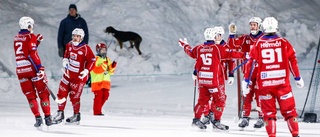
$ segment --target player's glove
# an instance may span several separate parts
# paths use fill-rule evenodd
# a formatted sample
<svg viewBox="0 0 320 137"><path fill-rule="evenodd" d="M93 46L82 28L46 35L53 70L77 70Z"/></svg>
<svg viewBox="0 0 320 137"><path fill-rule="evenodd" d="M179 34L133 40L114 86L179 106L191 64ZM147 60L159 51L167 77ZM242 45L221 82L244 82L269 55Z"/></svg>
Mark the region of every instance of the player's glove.
<svg viewBox="0 0 320 137"><path fill-rule="evenodd" d="M42 40L43 42L43 38L42 34L38 34L37 37L37 41L41 42Z"/></svg>
<svg viewBox="0 0 320 137"><path fill-rule="evenodd" d="M42 65L38 70L37 76L39 79L43 79L45 75L44 68Z"/></svg>
<svg viewBox="0 0 320 137"><path fill-rule="evenodd" d="M117 64L116 60L115 62L114 60L111 65L112 68L115 68Z"/></svg>
<svg viewBox="0 0 320 137"><path fill-rule="evenodd" d="M89 71L86 69L84 69L81 73L80 71L80 75L79 78L82 79L88 75Z"/></svg>
<svg viewBox="0 0 320 137"><path fill-rule="evenodd" d="M303 88L304 86L304 82L302 78L301 77L297 77L295 78L296 86L299 88Z"/></svg>
<svg viewBox="0 0 320 137"><path fill-rule="evenodd" d="M197 72L198 71L194 70L192 76L193 81L197 80Z"/></svg>
<svg viewBox="0 0 320 137"><path fill-rule="evenodd" d="M63 67L66 68L68 67L69 63L69 62L68 58L63 58L62 63Z"/></svg>
<svg viewBox="0 0 320 137"><path fill-rule="evenodd" d="M234 82L234 75L233 74L229 74L228 79L228 85L232 85Z"/></svg>
<svg viewBox="0 0 320 137"><path fill-rule="evenodd" d="M233 23L232 22L229 26L229 35L233 35L236 34L237 28L235 24Z"/></svg>
<svg viewBox="0 0 320 137"><path fill-rule="evenodd" d="M246 96L249 92L250 91L249 86L250 82L249 79L244 79L246 80L243 80L241 84L243 95L245 98Z"/></svg>
<svg viewBox="0 0 320 137"><path fill-rule="evenodd" d="M179 46L183 48L185 47L183 46L189 45L187 41L187 38L184 38L182 41L181 37L178 42L179 42Z"/></svg>

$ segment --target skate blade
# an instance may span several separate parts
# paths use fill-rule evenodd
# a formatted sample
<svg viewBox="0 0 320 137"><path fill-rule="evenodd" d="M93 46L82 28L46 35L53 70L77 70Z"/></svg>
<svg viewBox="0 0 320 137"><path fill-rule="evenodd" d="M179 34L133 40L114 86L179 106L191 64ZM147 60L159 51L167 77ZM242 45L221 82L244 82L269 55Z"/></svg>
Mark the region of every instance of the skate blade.
<svg viewBox="0 0 320 137"><path fill-rule="evenodd" d="M65 122L65 125L79 125L81 123L78 121L76 122Z"/></svg>

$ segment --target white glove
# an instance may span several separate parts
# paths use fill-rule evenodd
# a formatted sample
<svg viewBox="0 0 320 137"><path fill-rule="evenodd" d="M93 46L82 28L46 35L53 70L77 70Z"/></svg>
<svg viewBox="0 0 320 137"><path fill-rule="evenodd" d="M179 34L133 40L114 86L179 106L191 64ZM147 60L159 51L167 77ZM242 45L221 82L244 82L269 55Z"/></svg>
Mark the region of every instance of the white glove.
<svg viewBox="0 0 320 137"><path fill-rule="evenodd" d="M184 38L182 41L181 37L178 42L179 42L179 46L183 48L184 48L185 45L189 45L187 41L187 38Z"/></svg>
<svg viewBox="0 0 320 137"><path fill-rule="evenodd" d="M236 34L237 28L235 24L236 23L231 23L229 26L229 35L233 35Z"/></svg>
<svg viewBox="0 0 320 137"><path fill-rule="evenodd" d="M246 96L249 92L250 91L248 82L245 80L243 80L241 84L243 85L241 85L242 89L243 95L245 98Z"/></svg>
<svg viewBox="0 0 320 137"><path fill-rule="evenodd" d="M80 75L79 78L82 79L88 75L89 71L86 69L84 69L81 73L80 71Z"/></svg>
<svg viewBox="0 0 320 137"><path fill-rule="evenodd" d="M67 68L69 64L69 60L67 58L63 58L62 63L63 67L66 68Z"/></svg>
<svg viewBox="0 0 320 137"><path fill-rule="evenodd" d="M234 77L228 77L228 85L232 85L234 82Z"/></svg>
<svg viewBox="0 0 320 137"><path fill-rule="evenodd" d="M303 88L304 86L304 82L302 78L303 77L297 77L296 79L295 77L296 86L299 88Z"/></svg>

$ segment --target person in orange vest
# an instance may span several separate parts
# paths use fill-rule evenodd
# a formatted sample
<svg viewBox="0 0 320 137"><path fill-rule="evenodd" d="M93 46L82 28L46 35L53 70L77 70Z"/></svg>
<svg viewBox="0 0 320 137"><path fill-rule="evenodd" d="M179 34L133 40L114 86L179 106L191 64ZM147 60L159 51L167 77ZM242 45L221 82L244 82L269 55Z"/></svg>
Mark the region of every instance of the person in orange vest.
<svg viewBox="0 0 320 137"><path fill-rule="evenodd" d="M96 46L96 53L97 51L96 61L94 64L92 71L90 72L91 78L91 87L93 94L94 92L93 112L94 116L105 116L102 112L102 108L104 104L108 99L109 97L109 93L111 85L111 81L110 76L113 75L115 69L117 64L115 61L111 62L110 58L107 57L107 46L103 43L98 43Z"/></svg>

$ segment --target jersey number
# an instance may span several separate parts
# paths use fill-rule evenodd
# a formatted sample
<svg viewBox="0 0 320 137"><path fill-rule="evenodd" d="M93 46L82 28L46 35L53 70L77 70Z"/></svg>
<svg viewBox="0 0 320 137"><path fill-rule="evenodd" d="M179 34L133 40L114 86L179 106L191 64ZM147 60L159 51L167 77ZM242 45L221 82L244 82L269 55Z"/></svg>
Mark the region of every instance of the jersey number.
<svg viewBox="0 0 320 137"><path fill-rule="evenodd" d="M23 54L22 47L22 42L17 42L16 41L15 46L19 46L18 47L16 51L16 55Z"/></svg>
<svg viewBox="0 0 320 137"><path fill-rule="evenodd" d="M278 48L274 49L264 49L261 51L263 59L262 62L265 63L273 63L275 62L275 58L277 55L278 62L282 62L283 61L282 59L282 55L281 48Z"/></svg>
<svg viewBox="0 0 320 137"><path fill-rule="evenodd" d="M212 55L211 53L207 53L205 54L201 54L200 56L202 59L203 64L206 65L211 65L212 63L212 57L211 59Z"/></svg>

